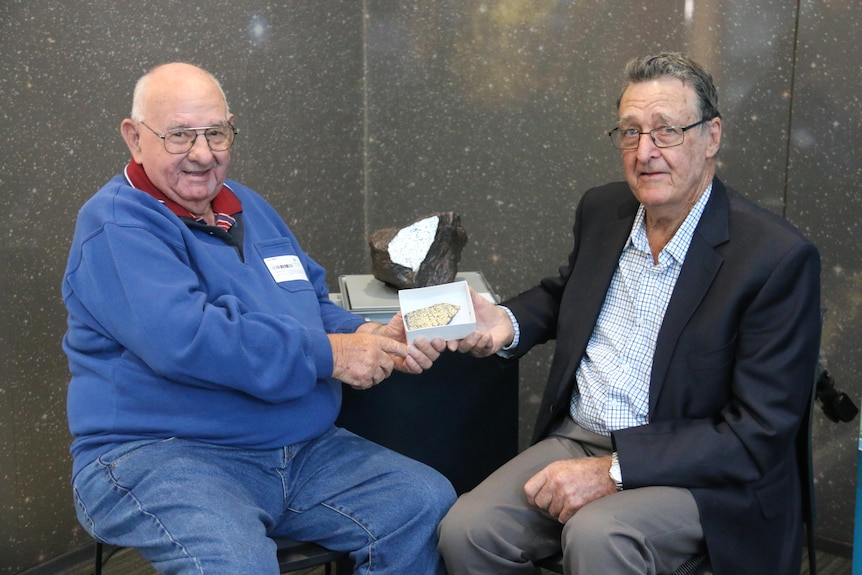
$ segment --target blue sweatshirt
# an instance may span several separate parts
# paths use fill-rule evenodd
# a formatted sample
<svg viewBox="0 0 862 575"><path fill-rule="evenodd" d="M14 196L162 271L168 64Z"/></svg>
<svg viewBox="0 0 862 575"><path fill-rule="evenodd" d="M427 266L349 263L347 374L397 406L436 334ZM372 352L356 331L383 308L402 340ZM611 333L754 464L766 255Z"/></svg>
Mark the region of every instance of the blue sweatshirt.
<svg viewBox="0 0 862 575"><path fill-rule="evenodd" d="M324 269L305 254L283 220L258 194L236 182L225 182L242 203L243 252L200 227L191 227L153 197L130 186L124 177L118 174L81 208L61 290L68 313L68 328L63 341L71 372L67 408L72 435L73 474L115 445L129 441L178 437L243 448L274 448L313 438L332 426L341 404L340 383L331 378L334 363L327 333L352 333L364 320L329 301Z"/></svg>

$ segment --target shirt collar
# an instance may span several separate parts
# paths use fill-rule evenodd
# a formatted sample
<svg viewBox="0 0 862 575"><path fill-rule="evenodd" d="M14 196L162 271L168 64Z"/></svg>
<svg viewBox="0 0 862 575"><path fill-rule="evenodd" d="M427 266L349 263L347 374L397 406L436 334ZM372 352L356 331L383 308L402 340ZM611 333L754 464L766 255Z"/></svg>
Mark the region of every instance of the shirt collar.
<svg viewBox="0 0 862 575"><path fill-rule="evenodd" d="M706 189L689 212L686 218L671 240L666 244L659 256L660 262L666 253L679 264L683 263L695 229L711 194L712 182L710 182ZM645 226L645 206L640 203L627 244L647 253L650 253Z"/></svg>
<svg viewBox="0 0 862 575"><path fill-rule="evenodd" d="M182 206L170 199L151 182L142 165L130 160L124 171L124 175L131 186L152 196L171 210L176 216L195 220L199 219ZM227 185L223 186L212 202L213 211L218 215L233 216L242 211L242 206L240 201Z"/></svg>

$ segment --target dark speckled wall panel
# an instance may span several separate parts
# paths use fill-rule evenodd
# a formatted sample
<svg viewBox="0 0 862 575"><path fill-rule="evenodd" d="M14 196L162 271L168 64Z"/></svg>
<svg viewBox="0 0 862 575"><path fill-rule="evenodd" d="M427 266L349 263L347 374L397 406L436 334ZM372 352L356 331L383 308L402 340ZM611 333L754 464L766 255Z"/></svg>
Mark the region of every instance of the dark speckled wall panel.
<svg viewBox="0 0 862 575"><path fill-rule="evenodd" d="M856 54L862 44L862 6L857 1L802 2L793 99L789 164L787 217L801 227L820 247L822 258L822 302L826 311L822 341L823 357L839 388L847 391L859 406L862 392L862 264L858 247L862 226L862 119L862 66ZM853 532L854 471L858 455L859 422L833 424L820 414L815 419L815 452L814 463L819 509L818 532L837 541L847 541Z"/></svg>
<svg viewBox="0 0 862 575"><path fill-rule="evenodd" d="M820 247L824 258L825 358L839 385L858 400L861 388L856 375L862 367L859 258L855 249L861 212L859 147L862 75L855 52L861 40L862 6L849 0L657 0L653 1L491 0L330 0L162 2L7 0L0 3L0 194L6 222L0 243L0 354L0 573L13 573L80 546L87 540L74 518L69 489L68 434L65 423L66 361L59 347L65 320L59 286L77 207L121 167L128 156L117 129L128 112L134 79L153 65L178 58L200 64L222 79L240 130L231 174L268 197L296 232L309 252L330 270L330 287L339 273L368 273L370 266L365 240L372 229L410 223L417 215L440 210L457 210L470 235L460 269L482 271L498 294L511 296L556 270L568 252L574 207L585 189L622 176L618 156L605 135L614 121L622 67L633 55L665 49L686 50L711 68L719 86L725 133L718 171L728 184L798 224ZM820 535L849 547L852 537L852 504L858 423L835 425L818 415L814 425ZM521 438L526 443L549 364L550 345L522 360Z"/></svg>

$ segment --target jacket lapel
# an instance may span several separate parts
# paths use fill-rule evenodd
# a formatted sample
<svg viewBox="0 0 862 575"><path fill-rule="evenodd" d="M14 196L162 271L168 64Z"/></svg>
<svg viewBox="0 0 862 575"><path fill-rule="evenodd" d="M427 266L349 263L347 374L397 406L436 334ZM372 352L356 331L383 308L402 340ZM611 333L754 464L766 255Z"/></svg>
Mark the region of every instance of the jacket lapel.
<svg viewBox="0 0 862 575"><path fill-rule="evenodd" d="M683 329L707 292L723 262L723 258L714 248L729 239L729 202L725 186L715 177L710 197L694 233L682 268L658 335L651 374L649 411L652 416L675 349Z"/></svg>
<svg viewBox="0 0 862 575"><path fill-rule="evenodd" d="M602 308L622 250L629 236L639 204L626 187L626 196L617 206L617 219L611 224L603 227L600 241L596 242L597 248L587 256L583 268L590 271L586 274L580 274L572 281L576 282L577 290L567 290L565 297L570 299L571 305L564 304L560 309L577 310L577 317L561 317L561 321L571 321L574 333L571 340L565 344L567 363L561 377L553 379L561 383L558 393L559 399L571 394L575 379L574 374L582 358Z"/></svg>

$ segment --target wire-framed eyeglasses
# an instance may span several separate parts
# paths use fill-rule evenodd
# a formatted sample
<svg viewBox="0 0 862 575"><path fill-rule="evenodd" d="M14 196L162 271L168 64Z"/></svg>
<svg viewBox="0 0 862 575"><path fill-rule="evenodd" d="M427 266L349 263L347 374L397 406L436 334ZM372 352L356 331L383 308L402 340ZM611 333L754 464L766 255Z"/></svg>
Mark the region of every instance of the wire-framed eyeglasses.
<svg viewBox="0 0 862 575"><path fill-rule="evenodd" d="M624 150L636 149L639 146L641 135L649 135L655 146L659 148L667 148L681 145L684 141L686 131L709 121L709 119L706 118L684 127L662 126L646 132L642 132L634 128L630 128L622 129L618 127L608 132L613 144L617 149Z"/></svg>
<svg viewBox="0 0 862 575"><path fill-rule="evenodd" d="M238 130L230 124L218 126L172 128L161 135L141 120L139 123L143 125L155 135L162 140L166 151L172 154L183 154L189 152L193 147L199 134L204 136L211 151L215 152L226 151L232 146Z"/></svg>

